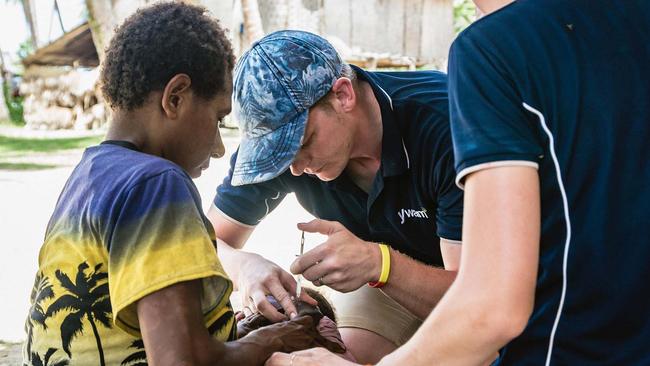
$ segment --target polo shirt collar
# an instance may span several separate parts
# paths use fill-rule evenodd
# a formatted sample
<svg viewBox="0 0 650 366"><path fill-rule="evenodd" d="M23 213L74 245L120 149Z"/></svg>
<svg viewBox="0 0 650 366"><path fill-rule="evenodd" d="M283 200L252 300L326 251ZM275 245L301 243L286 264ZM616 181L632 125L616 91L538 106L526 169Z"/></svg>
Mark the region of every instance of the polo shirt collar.
<svg viewBox="0 0 650 366"><path fill-rule="evenodd" d="M410 167L409 157L397 122L395 119L392 101L388 93L381 87L377 81L373 79L372 75L361 68L351 65L359 79L368 82L371 87L380 107L383 130L382 135L381 172L383 177L388 177L400 175L407 171Z"/></svg>

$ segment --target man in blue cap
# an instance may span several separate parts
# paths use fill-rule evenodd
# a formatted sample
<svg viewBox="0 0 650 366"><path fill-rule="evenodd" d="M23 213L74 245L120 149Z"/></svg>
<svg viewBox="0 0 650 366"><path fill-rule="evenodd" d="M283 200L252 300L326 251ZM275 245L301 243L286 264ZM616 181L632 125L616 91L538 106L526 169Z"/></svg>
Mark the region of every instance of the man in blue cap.
<svg viewBox="0 0 650 366"><path fill-rule="evenodd" d="M401 72L370 72L345 64L331 45L318 35L299 31L280 31L267 36L255 44L239 61L234 80L233 111L243 136L237 153L232 156L230 173L219 187L209 214L219 240L219 254L227 271L243 295L245 306L259 310L268 318L277 321L284 318L267 302L266 295L272 295L282 304L287 314L296 313L291 298L296 292L296 283L291 275L264 258L240 250L258 222L277 206L287 193L294 192L302 206L319 219L298 226L300 230L328 235L328 240L300 257L291 265L291 272L302 275L317 286L324 285L339 291L332 294L343 339L359 362L374 362L408 340L454 280L460 256L462 212L462 193L454 184L453 154L449 129L446 75L435 71Z"/></svg>

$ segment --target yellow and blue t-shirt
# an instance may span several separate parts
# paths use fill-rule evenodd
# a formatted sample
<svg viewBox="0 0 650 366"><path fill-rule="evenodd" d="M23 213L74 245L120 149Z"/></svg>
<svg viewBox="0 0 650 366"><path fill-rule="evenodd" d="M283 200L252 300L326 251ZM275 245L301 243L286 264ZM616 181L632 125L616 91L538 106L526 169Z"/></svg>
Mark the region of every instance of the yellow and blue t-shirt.
<svg viewBox="0 0 650 366"><path fill-rule="evenodd" d="M31 298L31 307L26 323L27 340L24 349L24 364L131 365L147 363L140 332L136 308L137 301L154 292L179 282L198 279L202 280L201 300L206 328L217 339L224 341L235 339L234 315L228 299L233 287L217 256L212 227L202 212L200 197L191 179L179 166L162 158L142 153L128 143L115 141L88 148L63 189L47 228L44 242L39 255L39 267Z"/></svg>

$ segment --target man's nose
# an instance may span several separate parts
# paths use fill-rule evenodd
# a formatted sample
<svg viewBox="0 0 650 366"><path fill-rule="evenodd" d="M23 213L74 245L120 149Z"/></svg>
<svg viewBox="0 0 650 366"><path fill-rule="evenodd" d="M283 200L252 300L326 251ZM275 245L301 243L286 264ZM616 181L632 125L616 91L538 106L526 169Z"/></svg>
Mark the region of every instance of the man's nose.
<svg viewBox="0 0 650 366"><path fill-rule="evenodd" d="M295 176L299 176L303 174L305 169L307 165L308 160L306 159L299 153L294 160L290 166L291 173Z"/></svg>
<svg viewBox="0 0 650 366"><path fill-rule="evenodd" d="M225 147L222 140L219 129L217 129L217 131L215 135L215 139L213 148L211 153L211 157L214 158L220 158L224 156L225 154Z"/></svg>

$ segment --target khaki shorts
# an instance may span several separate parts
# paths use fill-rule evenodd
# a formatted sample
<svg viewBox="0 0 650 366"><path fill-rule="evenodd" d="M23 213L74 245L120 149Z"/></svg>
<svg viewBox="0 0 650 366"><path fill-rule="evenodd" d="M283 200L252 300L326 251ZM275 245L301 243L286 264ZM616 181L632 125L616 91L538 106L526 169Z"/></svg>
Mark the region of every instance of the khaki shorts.
<svg viewBox="0 0 650 366"><path fill-rule="evenodd" d="M347 293L341 293L323 286L319 290L328 296L334 306L337 319L338 328L358 328L368 330L383 336L399 347L408 341L422 323L422 321L379 289L363 286L358 290Z"/></svg>

